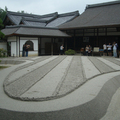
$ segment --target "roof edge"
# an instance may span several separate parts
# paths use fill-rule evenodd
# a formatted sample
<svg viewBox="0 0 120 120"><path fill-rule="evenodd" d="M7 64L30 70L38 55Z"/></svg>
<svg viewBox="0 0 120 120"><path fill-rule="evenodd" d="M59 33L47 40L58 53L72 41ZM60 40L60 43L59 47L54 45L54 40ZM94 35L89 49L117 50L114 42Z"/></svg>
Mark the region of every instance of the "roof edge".
<svg viewBox="0 0 120 120"><path fill-rule="evenodd" d="M59 30L70 30L77 29L75 30L80 29L88 29L101 28L107 28L116 27L120 26L120 24L114 24L112 25L105 25L93 26L87 26L83 27L85 26L81 27L76 27L64 28L60 27L62 28L59 27Z"/></svg>
<svg viewBox="0 0 120 120"><path fill-rule="evenodd" d="M120 1L113 1L111 2L107 2L95 4L88 5L87 4L86 9L97 7L108 6L109 5L120 4Z"/></svg>
<svg viewBox="0 0 120 120"><path fill-rule="evenodd" d="M21 21L28 21L35 22L39 22L46 23L48 21L46 20L42 20L34 18L28 18L22 17Z"/></svg>
<svg viewBox="0 0 120 120"><path fill-rule="evenodd" d="M32 28L45 29L54 29L59 30L59 28L55 27L45 27L33 26L21 25L15 25L13 26L7 26L4 28L22 28L20 27L27 28Z"/></svg>
<svg viewBox="0 0 120 120"><path fill-rule="evenodd" d="M75 15L79 15L79 11L78 10L76 11L67 13L59 14L58 17L70 16Z"/></svg>
<svg viewBox="0 0 120 120"><path fill-rule="evenodd" d="M40 19L43 18L55 16L59 15L58 14L58 12L56 12L52 13L43 15L40 16Z"/></svg>
<svg viewBox="0 0 120 120"><path fill-rule="evenodd" d="M23 16L32 17L41 17L41 15L32 14L26 13L22 13L10 11L7 11L7 15L10 15L8 14L13 15Z"/></svg>

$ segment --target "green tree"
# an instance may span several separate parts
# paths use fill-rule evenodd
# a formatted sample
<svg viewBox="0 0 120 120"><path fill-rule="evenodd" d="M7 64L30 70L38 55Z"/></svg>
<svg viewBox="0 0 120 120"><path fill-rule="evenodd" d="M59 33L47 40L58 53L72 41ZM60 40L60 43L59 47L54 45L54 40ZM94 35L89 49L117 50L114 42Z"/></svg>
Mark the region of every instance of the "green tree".
<svg viewBox="0 0 120 120"><path fill-rule="evenodd" d="M5 36L1 31L1 29L5 26L2 24L2 20L0 18L0 40L4 38Z"/></svg>
<svg viewBox="0 0 120 120"><path fill-rule="evenodd" d="M5 10L4 10L0 8L0 39L2 39L6 36L1 32L1 28L2 30L4 28L3 21L6 15L7 11L8 10L6 6L5 5Z"/></svg>
<svg viewBox="0 0 120 120"><path fill-rule="evenodd" d="M5 17L8 10L8 9L5 5L5 9L4 11L1 7L0 10L0 17L3 21Z"/></svg>

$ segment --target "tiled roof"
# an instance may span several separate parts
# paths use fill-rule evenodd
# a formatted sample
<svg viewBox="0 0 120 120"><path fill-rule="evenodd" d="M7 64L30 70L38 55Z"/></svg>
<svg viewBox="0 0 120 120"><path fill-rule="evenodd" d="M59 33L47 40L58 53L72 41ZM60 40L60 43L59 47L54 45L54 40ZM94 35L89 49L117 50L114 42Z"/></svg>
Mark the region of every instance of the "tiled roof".
<svg viewBox="0 0 120 120"><path fill-rule="evenodd" d="M58 14L57 12L50 14L44 15L40 15L28 14L22 13L12 12L8 11L7 13L7 17L9 18L12 23L14 23L14 25L18 25L22 24L30 26L33 26L46 27L44 26L49 27L57 27L57 26L69 21L73 19L79 15L79 12L77 11L69 13L62 14Z"/></svg>
<svg viewBox="0 0 120 120"><path fill-rule="evenodd" d="M7 15L10 20L16 25L20 25L19 24L23 16L24 17L29 18L40 17L40 15L35 15L31 14L21 13L15 12L7 11Z"/></svg>
<svg viewBox="0 0 120 120"><path fill-rule="evenodd" d="M46 25L48 27L56 27L62 24L72 20L78 16L79 16L79 12L77 11L74 12L63 14L58 15L58 17Z"/></svg>
<svg viewBox="0 0 120 120"><path fill-rule="evenodd" d="M70 37L70 36L56 28L51 28L43 27L39 27L25 26L20 25L18 26L13 26L9 27L11 26L5 28L5 29L2 30L2 31L5 35L6 36L18 35L19 36L43 36L47 37L45 36L50 37Z"/></svg>
<svg viewBox="0 0 120 120"><path fill-rule="evenodd" d="M20 23L21 24L23 24L29 26L37 26L44 27L46 25L47 21L48 20L41 20L37 18L29 18L31 19L23 17L22 18L22 19Z"/></svg>
<svg viewBox="0 0 120 120"><path fill-rule="evenodd" d="M85 12L75 19L71 21L66 23L59 26L60 29L73 29L82 28L95 27L112 26L119 25L120 27L120 1L117 1L113 2L109 2L100 4L88 5L87 6Z"/></svg>

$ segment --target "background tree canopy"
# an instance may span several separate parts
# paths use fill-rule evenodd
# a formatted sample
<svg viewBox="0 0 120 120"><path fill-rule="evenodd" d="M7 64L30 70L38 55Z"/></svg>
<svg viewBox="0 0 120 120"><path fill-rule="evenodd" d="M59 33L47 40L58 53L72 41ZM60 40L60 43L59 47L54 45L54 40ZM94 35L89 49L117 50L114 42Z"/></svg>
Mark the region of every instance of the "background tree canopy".
<svg viewBox="0 0 120 120"><path fill-rule="evenodd" d="M5 26L2 24L2 20L0 18L0 40L4 38L5 36L1 31L1 29Z"/></svg>
<svg viewBox="0 0 120 120"><path fill-rule="evenodd" d="M5 5L5 10L1 8L0 9L0 17L3 21L5 17L8 9Z"/></svg>
<svg viewBox="0 0 120 120"><path fill-rule="evenodd" d="M7 11L7 7L5 7L5 10L4 10L0 8L0 39L3 39L5 36L1 31L2 28L4 28L3 21L6 15Z"/></svg>

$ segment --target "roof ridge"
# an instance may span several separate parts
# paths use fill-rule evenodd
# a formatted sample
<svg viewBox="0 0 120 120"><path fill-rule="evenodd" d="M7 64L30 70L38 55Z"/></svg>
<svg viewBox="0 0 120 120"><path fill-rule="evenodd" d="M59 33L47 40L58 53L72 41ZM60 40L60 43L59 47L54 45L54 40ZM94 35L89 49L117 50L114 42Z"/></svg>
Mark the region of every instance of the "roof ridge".
<svg viewBox="0 0 120 120"><path fill-rule="evenodd" d="M99 7L112 5L116 4L120 4L120 1L114 1L110 2L107 2L95 4L88 5L87 4L86 9L90 8Z"/></svg>
<svg viewBox="0 0 120 120"><path fill-rule="evenodd" d="M70 12L57 15L60 17L69 16L75 14L76 15L77 14L78 16L79 12L80 11L73 11L75 12Z"/></svg>
<svg viewBox="0 0 120 120"><path fill-rule="evenodd" d="M39 22L43 22L44 23L48 21L49 20L41 20L37 18L28 18L22 17L22 20L20 21L24 20L22 21L26 21Z"/></svg>
<svg viewBox="0 0 120 120"><path fill-rule="evenodd" d="M6 28L18 28L16 31L20 28L24 27L25 28L32 28L45 29L59 29L56 27L45 27L33 26L21 25L15 25L13 26L6 26Z"/></svg>
<svg viewBox="0 0 120 120"><path fill-rule="evenodd" d="M40 18L42 18L54 16L58 15L58 12L54 12L54 13L47 14L45 15L41 15Z"/></svg>
<svg viewBox="0 0 120 120"><path fill-rule="evenodd" d="M7 14L16 15L21 16L25 16L29 17L27 16L32 17L41 17L41 15L31 14L25 13L21 13L17 12L7 11Z"/></svg>
<svg viewBox="0 0 120 120"><path fill-rule="evenodd" d="M21 28L17 28L17 30L13 33L17 33L17 31Z"/></svg>

